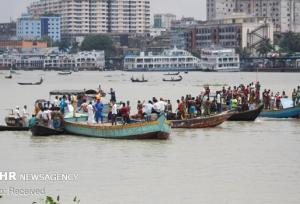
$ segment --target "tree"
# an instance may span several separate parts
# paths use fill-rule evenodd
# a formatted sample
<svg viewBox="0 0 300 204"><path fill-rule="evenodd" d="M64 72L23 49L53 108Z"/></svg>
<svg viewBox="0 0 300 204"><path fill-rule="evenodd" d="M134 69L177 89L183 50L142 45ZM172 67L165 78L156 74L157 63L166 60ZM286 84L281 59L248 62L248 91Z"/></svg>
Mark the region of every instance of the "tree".
<svg viewBox="0 0 300 204"><path fill-rule="evenodd" d="M245 58L249 58L251 55L251 53L246 49L248 48L244 48L238 47L236 49L236 53L239 54L241 59Z"/></svg>
<svg viewBox="0 0 300 204"><path fill-rule="evenodd" d="M296 52L300 52L300 34L295 33L291 32L284 33L279 43L279 45L282 51L290 53Z"/></svg>
<svg viewBox="0 0 300 204"><path fill-rule="evenodd" d="M270 52L275 49L273 47L273 46L270 41L270 39L267 39L265 40L259 44L258 49L257 47L257 51L260 55L261 56L265 56Z"/></svg>
<svg viewBox="0 0 300 204"><path fill-rule="evenodd" d="M81 50L87 51L96 50L104 50L107 57L108 56L112 56L115 52L115 48L112 41L111 37L105 34L92 34L94 35L90 35L86 36L81 45Z"/></svg>

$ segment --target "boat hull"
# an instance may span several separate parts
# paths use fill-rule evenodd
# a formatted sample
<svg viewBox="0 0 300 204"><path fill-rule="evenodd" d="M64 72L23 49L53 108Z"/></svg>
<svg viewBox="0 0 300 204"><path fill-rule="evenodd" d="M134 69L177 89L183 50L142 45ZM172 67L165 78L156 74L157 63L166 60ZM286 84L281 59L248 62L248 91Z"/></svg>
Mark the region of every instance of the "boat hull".
<svg viewBox="0 0 300 204"><path fill-rule="evenodd" d="M234 113L228 120L231 121L255 121L256 119L260 114L263 109L263 105L260 105L259 107L253 110L251 110L243 112Z"/></svg>
<svg viewBox="0 0 300 204"><path fill-rule="evenodd" d="M29 129L29 127L21 127L7 126L0 126L0 131L28 131Z"/></svg>
<svg viewBox="0 0 300 204"><path fill-rule="evenodd" d="M180 120L172 120L172 128L195 128L193 129L202 128L208 128L215 127L222 124L224 122L230 117L231 117L233 113L226 112L224 113L208 117L200 117L192 119Z"/></svg>
<svg viewBox="0 0 300 204"><path fill-rule="evenodd" d="M30 129L32 133L33 136L47 136L58 135L63 134L64 131L60 129L56 129L50 128L40 125L35 125L30 128Z"/></svg>
<svg viewBox="0 0 300 204"><path fill-rule="evenodd" d="M74 122L74 119L69 120L65 119L64 127L66 132L72 134L84 136L93 137L113 139L168 139L170 133L170 129L171 129L170 125L166 120L164 116L160 116L156 121L142 122L135 123L123 125L109 126L101 125L89 125L85 122Z"/></svg>
<svg viewBox="0 0 300 204"><path fill-rule="evenodd" d="M293 107L280 110L269 111L265 111L261 112L259 116L261 117L272 118L292 118L299 117L300 113L300 106L295 106L297 107Z"/></svg>

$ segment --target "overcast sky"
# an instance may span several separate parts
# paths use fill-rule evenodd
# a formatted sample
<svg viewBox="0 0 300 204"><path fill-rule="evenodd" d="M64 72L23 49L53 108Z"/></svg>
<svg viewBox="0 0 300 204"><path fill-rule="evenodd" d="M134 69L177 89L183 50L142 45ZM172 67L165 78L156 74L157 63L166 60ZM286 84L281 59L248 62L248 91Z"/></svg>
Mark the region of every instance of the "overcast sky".
<svg viewBox="0 0 300 204"><path fill-rule="evenodd" d="M206 0L151 0L151 15L154 13L168 12L176 14L179 17L186 16L190 17L191 16L201 20L204 20L206 17L206 12L205 8L206 4ZM26 11L26 7L28 6L30 2L35 0L1 0L0 13L0 22L6 22L11 19L16 19L22 12Z"/></svg>

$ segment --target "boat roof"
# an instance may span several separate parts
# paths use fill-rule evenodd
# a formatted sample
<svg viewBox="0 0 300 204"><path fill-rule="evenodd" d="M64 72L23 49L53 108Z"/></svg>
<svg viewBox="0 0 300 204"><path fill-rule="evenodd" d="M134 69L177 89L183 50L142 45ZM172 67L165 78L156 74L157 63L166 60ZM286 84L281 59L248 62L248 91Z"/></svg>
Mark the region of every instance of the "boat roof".
<svg viewBox="0 0 300 204"><path fill-rule="evenodd" d="M99 92L98 91L91 89L87 90L56 90L50 91L50 93L48 94L53 95L71 95L86 94L95 95Z"/></svg>

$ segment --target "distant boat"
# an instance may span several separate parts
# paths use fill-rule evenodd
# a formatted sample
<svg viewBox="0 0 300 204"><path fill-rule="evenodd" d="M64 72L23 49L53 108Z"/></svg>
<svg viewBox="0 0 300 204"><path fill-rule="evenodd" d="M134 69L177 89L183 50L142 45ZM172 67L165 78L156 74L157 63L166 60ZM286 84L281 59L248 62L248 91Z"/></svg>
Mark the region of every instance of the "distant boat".
<svg viewBox="0 0 300 204"><path fill-rule="evenodd" d="M6 79L12 79L12 75L10 74L9 76L5 76Z"/></svg>
<svg viewBox="0 0 300 204"><path fill-rule="evenodd" d="M292 118L299 117L300 113L300 106L296 106L296 107L287 108L279 110L266 110L260 113L259 117L274 118Z"/></svg>
<svg viewBox="0 0 300 204"><path fill-rule="evenodd" d="M122 125L117 125L113 126L110 124L94 124L90 125L85 122L76 122L76 118L65 118L64 127L66 132L72 134L85 136L92 137L104 138L117 139L168 139L171 129L170 123L167 122L165 116L163 115L154 121L146 121L128 124Z"/></svg>
<svg viewBox="0 0 300 204"><path fill-rule="evenodd" d="M237 112L232 115L228 120L231 121L254 121L259 115L263 109L263 107L265 106L261 105L259 106L255 109L241 112Z"/></svg>
<svg viewBox="0 0 300 204"><path fill-rule="evenodd" d="M148 82L148 80L144 79L144 75L143 74L142 79L134 78L132 75L131 81L135 83L139 83Z"/></svg>
<svg viewBox="0 0 300 204"><path fill-rule="evenodd" d="M167 79L163 78L163 81L166 82L178 82L182 81L183 77L181 76L178 77L180 78L174 78L172 77L171 79Z"/></svg>
<svg viewBox="0 0 300 204"><path fill-rule="evenodd" d="M57 74L62 75L71 75L73 73L70 71L68 72L60 72Z"/></svg>
<svg viewBox="0 0 300 204"><path fill-rule="evenodd" d="M167 73L163 75L179 75L180 73L181 72L177 72L175 73Z"/></svg>
<svg viewBox="0 0 300 204"><path fill-rule="evenodd" d="M43 79L42 76L39 82L31 83L22 83L20 82L17 84L22 85L41 85L43 83Z"/></svg>

